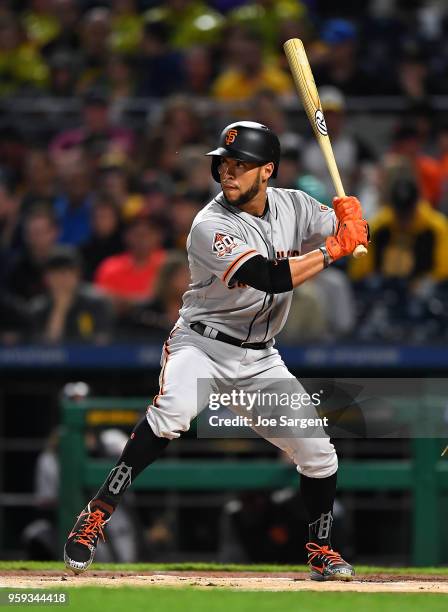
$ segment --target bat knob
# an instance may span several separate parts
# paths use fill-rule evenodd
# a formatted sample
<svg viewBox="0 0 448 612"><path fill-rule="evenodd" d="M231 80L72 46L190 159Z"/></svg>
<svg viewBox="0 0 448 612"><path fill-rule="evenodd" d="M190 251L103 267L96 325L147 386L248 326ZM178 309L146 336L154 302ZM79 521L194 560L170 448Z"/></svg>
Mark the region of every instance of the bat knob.
<svg viewBox="0 0 448 612"><path fill-rule="evenodd" d="M362 245L358 245L353 252L353 257L357 259L365 256L368 252L366 248Z"/></svg>

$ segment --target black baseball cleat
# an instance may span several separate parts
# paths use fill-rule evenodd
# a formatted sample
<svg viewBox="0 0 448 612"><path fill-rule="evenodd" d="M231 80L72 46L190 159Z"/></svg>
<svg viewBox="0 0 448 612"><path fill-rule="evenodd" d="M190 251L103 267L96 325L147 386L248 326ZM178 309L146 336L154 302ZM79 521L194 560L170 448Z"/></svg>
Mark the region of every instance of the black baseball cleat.
<svg viewBox="0 0 448 612"><path fill-rule="evenodd" d="M64 548L64 561L67 568L78 574L83 572L92 564L100 536L104 540L104 529L112 514L113 508L100 500L94 500L89 503L79 516L77 521L69 535Z"/></svg>
<svg viewBox="0 0 448 612"><path fill-rule="evenodd" d="M305 544L308 552L308 563L311 569L310 578L317 581L328 581L333 580L348 581L352 580L355 574L354 568L343 559L339 553L333 550L327 545L321 546L313 542Z"/></svg>

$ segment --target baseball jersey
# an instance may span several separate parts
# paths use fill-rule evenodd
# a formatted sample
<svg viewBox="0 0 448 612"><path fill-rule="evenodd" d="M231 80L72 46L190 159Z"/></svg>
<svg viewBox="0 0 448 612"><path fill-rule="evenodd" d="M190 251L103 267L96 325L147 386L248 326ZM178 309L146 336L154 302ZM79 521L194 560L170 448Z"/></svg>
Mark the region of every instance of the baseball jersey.
<svg viewBox="0 0 448 612"><path fill-rule="evenodd" d="M187 241L187 248L191 279L189 290L183 295L183 305L180 311L180 320L188 326L195 322L200 322L241 340L249 342L267 342L280 332L287 318L292 298L292 291L276 294L269 294L238 282L234 277L238 269L253 256L260 255L269 259L292 257L307 253L323 244L326 237L335 233L336 218L332 210L301 191L268 187L267 191L268 209L262 217L255 217L228 203L221 192L195 216Z"/></svg>

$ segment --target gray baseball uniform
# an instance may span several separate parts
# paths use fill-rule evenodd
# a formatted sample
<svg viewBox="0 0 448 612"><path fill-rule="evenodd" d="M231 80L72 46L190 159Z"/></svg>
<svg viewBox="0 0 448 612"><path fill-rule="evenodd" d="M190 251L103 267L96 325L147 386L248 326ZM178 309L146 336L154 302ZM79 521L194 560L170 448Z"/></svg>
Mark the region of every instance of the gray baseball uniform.
<svg viewBox="0 0 448 612"><path fill-rule="evenodd" d="M221 379L238 380L245 389L255 383L265 389L275 380L287 379L284 384L295 385L297 392L304 393L303 387L288 370L274 346L274 337L282 328L287 318L293 291L277 294L268 294L237 282L234 278L236 271L253 256L260 255L270 259L295 256L309 252L323 243L326 237L335 233L336 218L333 211L302 192L295 190L267 188L269 208L263 217L255 217L229 204L221 193L197 214L186 242L192 281L184 297L179 319L164 346L161 361L160 390L147 412L147 419L156 435L172 439L188 429L191 421L207 405L208 395L216 389L214 381ZM326 477L337 471L337 457L333 446L327 437L304 437L289 430L287 437L266 438L291 456L299 472L311 477ZM248 342L267 342L266 348L259 350L231 345L214 339L218 331ZM203 337L189 327L197 321L207 326Z"/></svg>
<svg viewBox="0 0 448 612"><path fill-rule="evenodd" d="M250 258L258 254L270 259L295 256L309 252L323 243L326 237L335 232L335 216L333 210L321 204L303 192L295 190L268 188L269 210L263 218L258 218L228 204L221 193L196 216L187 242L187 246L192 283L185 295L180 317L187 325L199 321L245 341L257 342L271 340L282 328L288 315L293 291L274 295L268 295L251 287L239 287L232 277L240 266Z"/></svg>

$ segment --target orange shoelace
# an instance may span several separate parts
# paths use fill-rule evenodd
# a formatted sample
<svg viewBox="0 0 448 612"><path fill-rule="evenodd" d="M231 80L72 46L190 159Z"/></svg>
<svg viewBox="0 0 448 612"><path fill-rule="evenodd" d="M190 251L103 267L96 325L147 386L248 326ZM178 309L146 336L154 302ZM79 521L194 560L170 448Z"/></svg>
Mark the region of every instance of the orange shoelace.
<svg viewBox="0 0 448 612"><path fill-rule="evenodd" d="M86 518L81 531L74 541L88 546L93 544L95 538L99 535L105 541L103 530L106 521L104 519L104 513L98 509L94 511L86 514Z"/></svg>
<svg viewBox="0 0 448 612"><path fill-rule="evenodd" d="M315 543L311 542L306 544L306 548L310 554L308 562L310 564L312 564L313 560L320 555L324 555L331 562L341 562L342 560L341 554L331 549L327 545L321 546Z"/></svg>

